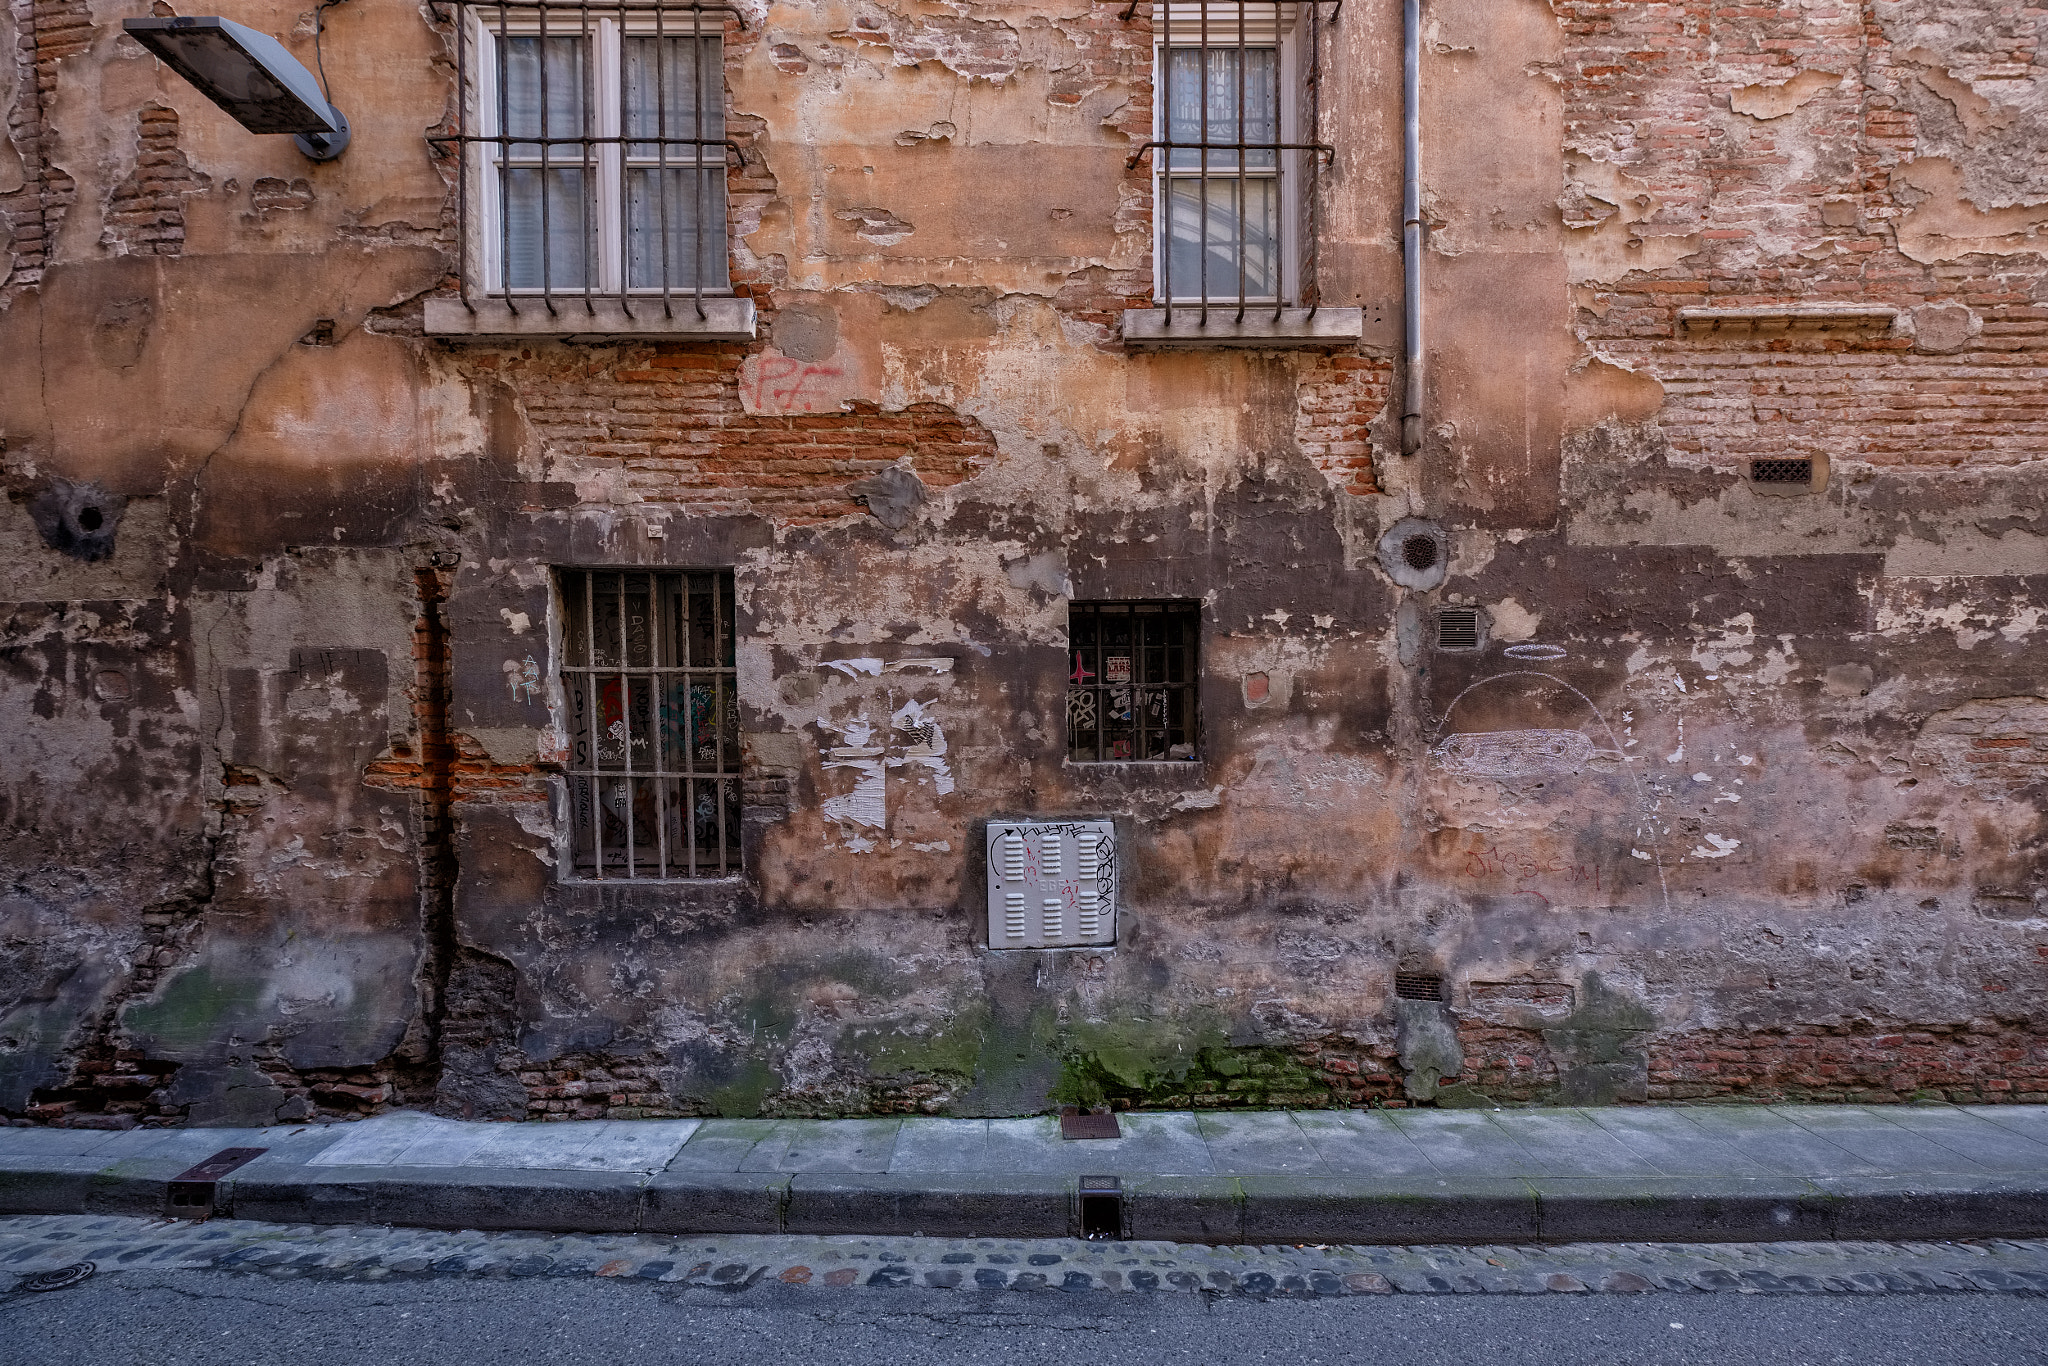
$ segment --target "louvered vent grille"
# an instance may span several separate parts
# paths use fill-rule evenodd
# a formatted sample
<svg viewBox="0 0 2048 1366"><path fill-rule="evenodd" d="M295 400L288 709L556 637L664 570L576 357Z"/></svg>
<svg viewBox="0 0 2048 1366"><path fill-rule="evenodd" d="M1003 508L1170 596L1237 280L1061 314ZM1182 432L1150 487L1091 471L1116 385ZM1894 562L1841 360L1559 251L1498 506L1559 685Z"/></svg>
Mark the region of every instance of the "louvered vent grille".
<svg viewBox="0 0 2048 1366"><path fill-rule="evenodd" d="M988 828L989 942L991 948L1029 948L1114 943L1117 870L1113 823L1106 821L1073 822L992 822Z"/></svg>
<svg viewBox="0 0 2048 1366"><path fill-rule="evenodd" d="M1437 620L1438 632L1437 647L1445 650L1475 650L1479 644L1479 616L1476 609L1447 609L1439 613Z"/></svg>

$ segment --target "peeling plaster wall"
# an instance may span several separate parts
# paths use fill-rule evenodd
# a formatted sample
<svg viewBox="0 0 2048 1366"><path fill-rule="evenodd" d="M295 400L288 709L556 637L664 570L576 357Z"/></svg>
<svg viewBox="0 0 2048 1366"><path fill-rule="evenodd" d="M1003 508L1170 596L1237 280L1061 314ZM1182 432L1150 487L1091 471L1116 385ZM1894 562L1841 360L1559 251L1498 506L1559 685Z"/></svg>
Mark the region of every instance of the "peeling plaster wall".
<svg viewBox="0 0 2048 1366"><path fill-rule="evenodd" d="M1944 1095L2048 1099L2048 868L2041 853L2048 745L2042 224L2048 220L2038 16L1965 0L1676 11L1635 0L1430 0L1423 47L1430 371L1423 454L1399 457L1399 7L1353 0L1326 38L1319 297L1367 311L1364 343L1335 351L1127 351L1119 315L1151 301L1151 184L1124 164L1152 120L1148 6L752 4L726 34L733 278L761 311L758 342L448 344L423 336L424 299L454 289L453 167L428 150L453 103L452 47L431 10L331 9L324 57L356 142L325 164L243 132L82 0L15 0L3 17L0 286L0 711L13 744L0 778L0 1113L65 1124L258 1122L416 1105L467 1116L1036 1111L1050 1102L1201 1105ZM552 567L732 567L737 582L745 872L732 880L630 887L561 876ZM1201 759L1176 765L1066 763L1067 602L1180 597L1202 604ZM1124 895L1113 949L990 952L984 946L984 825L1033 814L1113 819ZM1889 304L1897 316L1828 326L1687 322L1680 309ZM1379 544L1406 517L1437 527L1448 564L1395 582ZM1751 458L1820 459L1822 488L1786 495L1749 482ZM302 14L246 0L223 11L312 56ZM1394 972L1444 978L1442 1006L1394 1005ZM1475 611L1479 649L1437 648L1441 609Z"/></svg>

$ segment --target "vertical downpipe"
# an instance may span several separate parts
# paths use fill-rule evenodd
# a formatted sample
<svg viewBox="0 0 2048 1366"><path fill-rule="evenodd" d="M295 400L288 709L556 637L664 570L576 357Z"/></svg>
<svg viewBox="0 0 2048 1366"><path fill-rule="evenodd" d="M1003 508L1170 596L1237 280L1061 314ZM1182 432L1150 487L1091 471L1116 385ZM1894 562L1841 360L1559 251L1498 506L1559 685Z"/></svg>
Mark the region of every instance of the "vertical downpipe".
<svg viewBox="0 0 2048 1366"><path fill-rule="evenodd" d="M1403 235L1405 371L1401 445L1402 456L1417 455L1422 442L1424 375L1422 300L1423 225L1420 208L1420 108L1419 73L1421 0L1404 0L1403 41L1403 106L1404 146Z"/></svg>

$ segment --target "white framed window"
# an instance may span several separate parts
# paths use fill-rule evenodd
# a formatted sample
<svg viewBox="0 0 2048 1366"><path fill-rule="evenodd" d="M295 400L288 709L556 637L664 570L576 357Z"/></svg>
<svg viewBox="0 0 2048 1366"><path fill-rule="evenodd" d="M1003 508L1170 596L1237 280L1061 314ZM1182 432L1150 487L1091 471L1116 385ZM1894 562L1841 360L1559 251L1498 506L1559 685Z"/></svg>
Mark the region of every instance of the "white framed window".
<svg viewBox="0 0 2048 1366"><path fill-rule="evenodd" d="M511 302L601 296L630 304L634 298L729 296L722 17L713 8L601 0L596 4L464 5L460 16L464 79L462 226L466 242L465 288Z"/></svg>
<svg viewBox="0 0 2048 1366"><path fill-rule="evenodd" d="M1299 296L1301 246L1300 213L1303 161L1316 153L1301 139L1299 13L1313 6L1245 0L1178 0L1155 7L1155 172L1157 297L1162 304L1287 304Z"/></svg>

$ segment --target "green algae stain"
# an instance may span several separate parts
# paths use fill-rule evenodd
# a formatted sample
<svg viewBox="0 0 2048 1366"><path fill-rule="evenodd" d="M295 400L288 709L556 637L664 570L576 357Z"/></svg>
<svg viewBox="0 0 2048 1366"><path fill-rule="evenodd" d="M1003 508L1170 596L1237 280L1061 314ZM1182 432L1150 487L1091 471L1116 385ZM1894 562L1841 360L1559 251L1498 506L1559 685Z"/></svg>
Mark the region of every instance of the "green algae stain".
<svg viewBox="0 0 2048 1366"><path fill-rule="evenodd" d="M213 964L204 961L170 979L158 997L129 1006L121 1015L125 1029L152 1042L166 1056L206 1051L222 1044L235 1027L256 1020L267 983L263 978L239 975L216 976Z"/></svg>

